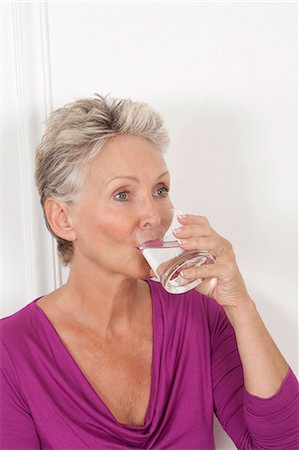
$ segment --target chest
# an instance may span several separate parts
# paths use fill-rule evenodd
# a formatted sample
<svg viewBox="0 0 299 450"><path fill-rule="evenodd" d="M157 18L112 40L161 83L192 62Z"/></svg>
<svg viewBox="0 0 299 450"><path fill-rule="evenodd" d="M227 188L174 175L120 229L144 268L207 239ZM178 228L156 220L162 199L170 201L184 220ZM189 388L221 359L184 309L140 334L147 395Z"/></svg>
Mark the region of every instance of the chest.
<svg viewBox="0 0 299 450"><path fill-rule="evenodd" d="M97 337L68 330L62 327L56 327L62 341L83 374L101 400L118 422L131 425L143 425L150 397L151 388L152 346L152 337L149 329L144 335L123 337L109 342Z"/></svg>

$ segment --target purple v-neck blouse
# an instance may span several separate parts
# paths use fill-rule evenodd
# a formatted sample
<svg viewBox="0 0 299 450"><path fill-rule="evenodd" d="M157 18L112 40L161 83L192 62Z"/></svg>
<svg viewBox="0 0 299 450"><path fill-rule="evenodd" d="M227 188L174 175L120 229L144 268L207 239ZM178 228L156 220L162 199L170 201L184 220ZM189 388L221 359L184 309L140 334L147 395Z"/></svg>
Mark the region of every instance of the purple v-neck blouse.
<svg viewBox="0 0 299 450"><path fill-rule="evenodd" d="M185 294L168 294L159 283L147 279L151 289L153 316L153 354L150 398L143 426L131 426L119 423L92 387L64 345L48 318L36 304L37 299L12 315L1 320L1 450L19 449L26 450L40 449L73 450L131 449L208 450L215 448L213 434L213 417L215 413L226 431L239 449L261 449L294 450L299 448L298 414L299 408L298 383L294 374L290 369L278 392L272 398L264 399L249 394L244 387L242 368L236 344L234 332L221 306L214 300L206 297L193 290Z"/></svg>

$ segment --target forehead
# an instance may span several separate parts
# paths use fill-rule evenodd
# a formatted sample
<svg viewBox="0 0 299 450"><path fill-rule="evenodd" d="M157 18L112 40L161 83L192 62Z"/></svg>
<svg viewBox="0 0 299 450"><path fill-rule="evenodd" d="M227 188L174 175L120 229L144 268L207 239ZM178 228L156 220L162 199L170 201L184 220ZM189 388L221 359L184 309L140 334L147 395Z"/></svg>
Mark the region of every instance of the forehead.
<svg viewBox="0 0 299 450"><path fill-rule="evenodd" d="M99 155L91 162L87 168L87 180L96 179L103 182L112 177L123 176L128 176L143 177L149 174L154 178L162 172L167 170L166 164L160 152L154 144L145 138L134 136L118 136L112 138L107 141Z"/></svg>

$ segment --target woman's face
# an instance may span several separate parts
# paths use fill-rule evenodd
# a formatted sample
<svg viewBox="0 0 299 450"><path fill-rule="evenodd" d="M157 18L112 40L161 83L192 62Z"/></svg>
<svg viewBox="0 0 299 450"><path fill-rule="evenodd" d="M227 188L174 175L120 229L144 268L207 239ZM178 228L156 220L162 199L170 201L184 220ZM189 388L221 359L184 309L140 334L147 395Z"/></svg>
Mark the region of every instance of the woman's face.
<svg viewBox="0 0 299 450"><path fill-rule="evenodd" d="M164 159L153 143L141 137L125 135L111 138L104 146L100 155L87 166L85 173L85 182L77 202L72 206L70 211L72 222L76 237L74 243L74 259L81 261L87 260L110 272L123 274L131 278L141 278L148 277L150 269L148 264L137 247L136 238L136 231L141 228L155 226L155 221L159 219L159 211L172 207L168 194L170 179Z"/></svg>

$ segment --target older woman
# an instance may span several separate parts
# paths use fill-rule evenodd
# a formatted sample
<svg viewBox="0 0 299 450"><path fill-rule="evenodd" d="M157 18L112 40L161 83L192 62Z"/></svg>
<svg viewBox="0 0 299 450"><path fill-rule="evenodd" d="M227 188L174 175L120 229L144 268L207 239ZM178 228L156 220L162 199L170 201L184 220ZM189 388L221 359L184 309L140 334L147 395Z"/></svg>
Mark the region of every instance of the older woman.
<svg viewBox="0 0 299 450"><path fill-rule="evenodd" d="M183 273L186 278L205 277L205 283L195 290L177 295L167 293L160 284L150 279L150 267L136 246L136 230L152 226L150 219L171 204L169 196L169 174L162 154L169 141L160 116L145 104L98 96L92 99L81 99L52 113L36 156L36 181L47 226L57 241L59 256L70 268L68 280L62 287L33 301L19 311L1 321L2 349L2 404L1 413L2 449L50 449L61 450L134 448L141 449L201 450L214 449L213 428L213 412L217 415L224 429L240 449L298 449L298 386L296 378L268 333L246 288L237 266L231 244L215 232L203 216L187 215L180 219L182 227L178 233L183 249L206 249L214 255L216 263ZM208 283L215 277L218 283Z"/></svg>

